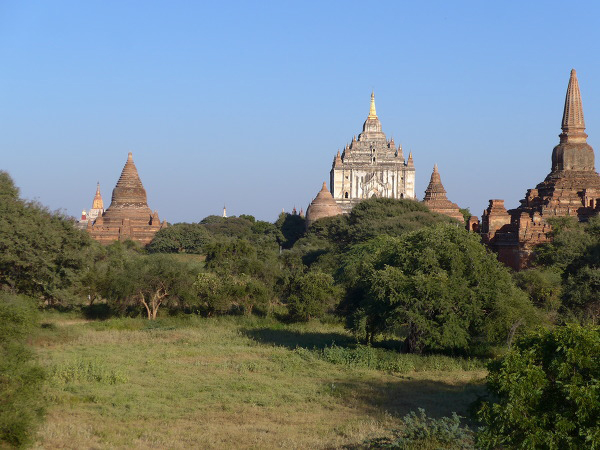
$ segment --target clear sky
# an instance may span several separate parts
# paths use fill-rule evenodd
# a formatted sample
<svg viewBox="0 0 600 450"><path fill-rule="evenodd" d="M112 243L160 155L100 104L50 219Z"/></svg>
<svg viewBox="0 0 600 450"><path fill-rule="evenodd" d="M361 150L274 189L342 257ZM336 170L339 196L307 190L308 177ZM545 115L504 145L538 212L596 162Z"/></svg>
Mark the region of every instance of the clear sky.
<svg viewBox="0 0 600 450"><path fill-rule="evenodd" d="M99 180L106 206L130 150L148 194L149 206L170 222L196 222L210 214L221 214L224 203L232 216L246 213L271 222L283 208L306 207L328 178L334 154L360 132L368 112L371 89L375 91L378 115L385 133L415 157L418 199L422 198L435 162L438 166L449 198L479 216L491 198L504 198L510 208L549 173L552 149L557 143L570 68L577 68L590 144L600 150L600 7L597 2L425 1L271 1L267 2L191 1L0 1L0 6L0 168L11 173L24 196L76 216L90 207Z"/></svg>

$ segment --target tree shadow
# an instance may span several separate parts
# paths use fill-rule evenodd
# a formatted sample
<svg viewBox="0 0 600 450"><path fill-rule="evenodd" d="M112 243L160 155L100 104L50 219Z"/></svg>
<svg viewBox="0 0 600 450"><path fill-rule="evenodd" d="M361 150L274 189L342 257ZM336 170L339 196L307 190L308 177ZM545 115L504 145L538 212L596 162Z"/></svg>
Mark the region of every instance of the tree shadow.
<svg viewBox="0 0 600 450"><path fill-rule="evenodd" d="M114 311L107 304L103 303L95 303L81 308L82 313L85 318L89 320L106 320L114 316Z"/></svg>
<svg viewBox="0 0 600 450"><path fill-rule="evenodd" d="M356 408L369 415L378 416L383 410L395 417L401 418L413 411L423 408L429 417L438 418L450 416L455 412L464 418L460 421L471 427L476 426L475 407L486 393L484 380L448 382L429 378L419 379L410 379L398 377L398 381L388 382L383 381L377 382L373 380L365 381L358 380L334 382L328 388L332 395L338 395L345 400L351 407Z"/></svg>
<svg viewBox="0 0 600 450"><path fill-rule="evenodd" d="M330 346L334 344L341 347L348 347L356 345L356 341L353 337L340 333L332 333L304 332L280 329L264 328L254 329L243 329L242 332L248 337L259 342L294 349L298 347L309 349L322 349Z"/></svg>

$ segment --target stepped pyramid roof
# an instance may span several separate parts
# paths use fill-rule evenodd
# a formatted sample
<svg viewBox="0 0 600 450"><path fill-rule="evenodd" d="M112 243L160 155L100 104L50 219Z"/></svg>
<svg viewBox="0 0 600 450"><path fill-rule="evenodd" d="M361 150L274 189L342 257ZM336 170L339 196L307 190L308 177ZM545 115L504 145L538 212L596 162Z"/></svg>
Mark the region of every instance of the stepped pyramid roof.
<svg viewBox="0 0 600 450"><path fill-rule="evenodd" d="M425 192L425 196L423 202L431 211L446 215L462 222L464 218L457 204L453 203L447 198L445 189L441 181L441 177L438 170L437 164L435 163L429 184Z"/></svg>

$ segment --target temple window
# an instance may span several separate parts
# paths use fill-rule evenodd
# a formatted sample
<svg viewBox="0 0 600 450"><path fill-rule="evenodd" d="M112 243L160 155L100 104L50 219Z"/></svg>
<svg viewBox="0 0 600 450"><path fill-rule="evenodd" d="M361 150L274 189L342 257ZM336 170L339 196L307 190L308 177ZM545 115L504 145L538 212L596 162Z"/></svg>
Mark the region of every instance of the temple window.
<svg viewBox="0 0 600 450"><path fill-rule="evenodd" d="M350 193L346 192L345 191L344 198L349 198L349 194Z"/></svg>

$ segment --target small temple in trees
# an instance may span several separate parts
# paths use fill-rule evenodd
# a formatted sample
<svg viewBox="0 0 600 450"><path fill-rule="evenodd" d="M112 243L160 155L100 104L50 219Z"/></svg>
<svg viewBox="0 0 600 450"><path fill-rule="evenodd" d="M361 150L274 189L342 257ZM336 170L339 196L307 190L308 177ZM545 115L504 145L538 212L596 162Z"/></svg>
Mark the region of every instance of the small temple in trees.
<svg viewBox="0 0 600 450"><path fill-rule="evenodd" d="M306 213L306 228L310 227L315 221L322 218L335 216L343 213L343 211L339 204L337 203L327 188L326 182L323 182L322 188L320 191L308 207Z"/></svg>
<svg viewBox="0 0 600 450"><path fill-rule="evenodd" d="M436 163L433 169L430 182L425 192L425 196L423 202L432 212L434 212L446 215L462 223L464 222L464 217L462 214L458 205L448 200L445 189L441 181L441 177Z"/></svg>
<svg viewBox="0 0 600 450"><path fill-rule="evenodd" d="M576 73L573 68L570 75L566 96L562 121L562 132L559 136L559 144L553 148L551 170L545 179L534 188L528 190L519 207L507 211L504 205L504 200L492 199L482 217L481 223L473 216L469 222L469 230L481 232L482 241L497 253L500 261L516 270L527 267L532 261L534 247L549 240L549 233L552 228L547 220L556 217L576 217L580 221L586 221L592 216L600 213L600 176L595 170L595 158L593 148L588 144L580 90Z"/></svg>
<svg viewBox="0 0 600 450"><path fill-rule="evenodd" d="M106 244L116 240L125 240L130 239L145 245L149 244L157 231L168 226L166 221L160 222L157 211L152 212L147 203L147 195L142 183L130 152L120 177L112 193L111 205L106 210L94 220L88 221L86 230L92 238ZM99 195L99 187L96 194Z"/></svg>

